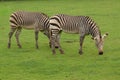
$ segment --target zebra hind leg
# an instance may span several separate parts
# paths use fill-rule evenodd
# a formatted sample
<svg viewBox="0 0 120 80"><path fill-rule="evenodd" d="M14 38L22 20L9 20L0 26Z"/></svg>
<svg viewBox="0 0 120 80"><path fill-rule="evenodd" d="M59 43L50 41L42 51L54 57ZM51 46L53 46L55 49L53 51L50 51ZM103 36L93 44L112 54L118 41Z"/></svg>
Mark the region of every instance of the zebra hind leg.
<svg viewBox="0 0 120 80"><path fill-rule="evenodd" d="M11 40L12 36L14 33L16 29L17 28L11 28L10 33L9 31L9 36L8 47L9 49L11 46Z"/></svg>
<svg viewBox="0 0 120 80"><path fill-rule="evenodd" d="M18 27L16 32L15 35L18 47L21 48L22 48L22 47L19 41L19 36L21 32L21 29L23 28L19 27Z"/></svg>

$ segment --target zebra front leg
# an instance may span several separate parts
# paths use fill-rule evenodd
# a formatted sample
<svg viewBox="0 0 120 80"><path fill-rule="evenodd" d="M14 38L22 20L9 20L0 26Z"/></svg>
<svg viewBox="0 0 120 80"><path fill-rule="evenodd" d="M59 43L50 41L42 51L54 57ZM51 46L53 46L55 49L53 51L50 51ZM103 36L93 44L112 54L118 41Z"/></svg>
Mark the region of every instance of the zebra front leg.
<svg viewBox="0 0 120 80"><path fill-rule="evenodd" d="M9 36L8 47L9 49L11 46L11 38L16 29L17 28L11 28L10 33L9 31Z"/></svg>
<svg viewBox="0 0 120 80"><path fill-rule="evenodd" d="M36 49L40 48L38 46L38 35L39 31L35 31L35 39L36 43L35 46L36 44Z"/></svg>
<svg viewBox="0 0 120 80"><path fill-rule="evenodd" d="M51 49L51 42L49 42L49 46Z"/></svg>
<svg viewBox="0 0 120 80"><path fill-rule="evenodd" d="M82 47L85 36L80 36L80 45L79 54L83 55L81 54L83 54Z"/></svg>
<svg viewBox="0 0 120 80"><path fill-rule="evenodd" d="M17 27L17 30L15 34L16 39L18 47L21 48L22 48L22 47L19 41L19 36L21 32L21 28L22 29L20 26L18 29Z"/></svg>

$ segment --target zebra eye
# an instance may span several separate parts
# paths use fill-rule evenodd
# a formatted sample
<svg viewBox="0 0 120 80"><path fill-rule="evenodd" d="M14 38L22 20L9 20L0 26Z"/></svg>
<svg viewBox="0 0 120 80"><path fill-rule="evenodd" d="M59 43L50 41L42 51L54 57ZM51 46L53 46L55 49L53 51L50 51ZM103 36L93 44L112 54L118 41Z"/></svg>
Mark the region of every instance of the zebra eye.
<svg viewBox="0 0 120 80"><path fill-rule="evenodd" d="M105 33L102 37L104 39L107 35L108 37L108 33Z"/></svg>

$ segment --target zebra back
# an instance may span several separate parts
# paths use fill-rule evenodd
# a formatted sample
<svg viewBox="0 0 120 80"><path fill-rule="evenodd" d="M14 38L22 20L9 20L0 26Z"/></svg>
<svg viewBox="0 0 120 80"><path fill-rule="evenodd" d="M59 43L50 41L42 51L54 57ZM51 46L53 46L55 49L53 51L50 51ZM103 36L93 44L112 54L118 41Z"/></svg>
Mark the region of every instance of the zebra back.
<svg viewBox="0 0 120 80"><path fill-rule="evenodd" d="M34 25L35 26L39 27L40 30L45 30L43 29L49 26L48 24L49 22L49 18L46 14L38 12L32 12L20 11L16 11L18 12L13 12L15 13L11 14L10 19L10 25L12 28L23 27L24 25L24 29L25 28L29 29L27 28L34 29Z"/></svg>
<svg viewBox="0 0 120 80"><path fill-rule="evenodd" d="M92 36L101 35L100 32L99 28L95 22L92 20L94 19L92 19L88 16L73 16L62 14L57 14L59 15L52 16L50 19L50 23L51 25L55 25L61 29L65 32L70 33L83 33L87 35L87 34L91 34Z"/></svg>

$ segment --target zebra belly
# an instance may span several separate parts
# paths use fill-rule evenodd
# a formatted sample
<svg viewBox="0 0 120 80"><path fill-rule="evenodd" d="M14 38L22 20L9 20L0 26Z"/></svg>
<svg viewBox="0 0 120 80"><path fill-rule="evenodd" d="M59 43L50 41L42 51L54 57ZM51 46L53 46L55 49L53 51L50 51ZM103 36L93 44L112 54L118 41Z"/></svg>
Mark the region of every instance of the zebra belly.
<svg viewBox="0 0 120 80"><path fill-rule="evenodd" d="M64 32L67 33L78 34L79 34L79 31L75 30L71 31L63 29Z"/></svg>
<svg viewBox="0 0 120 80"><path fill-rule="evenodd" d="M26 25L22 27L25 29L30 29L31 30L35 28L35 26L33 25Z"/></svg>
<svg viewBox="0 0 120 80"><path fill-rule="evenodd" d="M62 28L64 32L69 33L78 34L79 32L79 28L78 27L74 27L64 26Z"/></svg>

